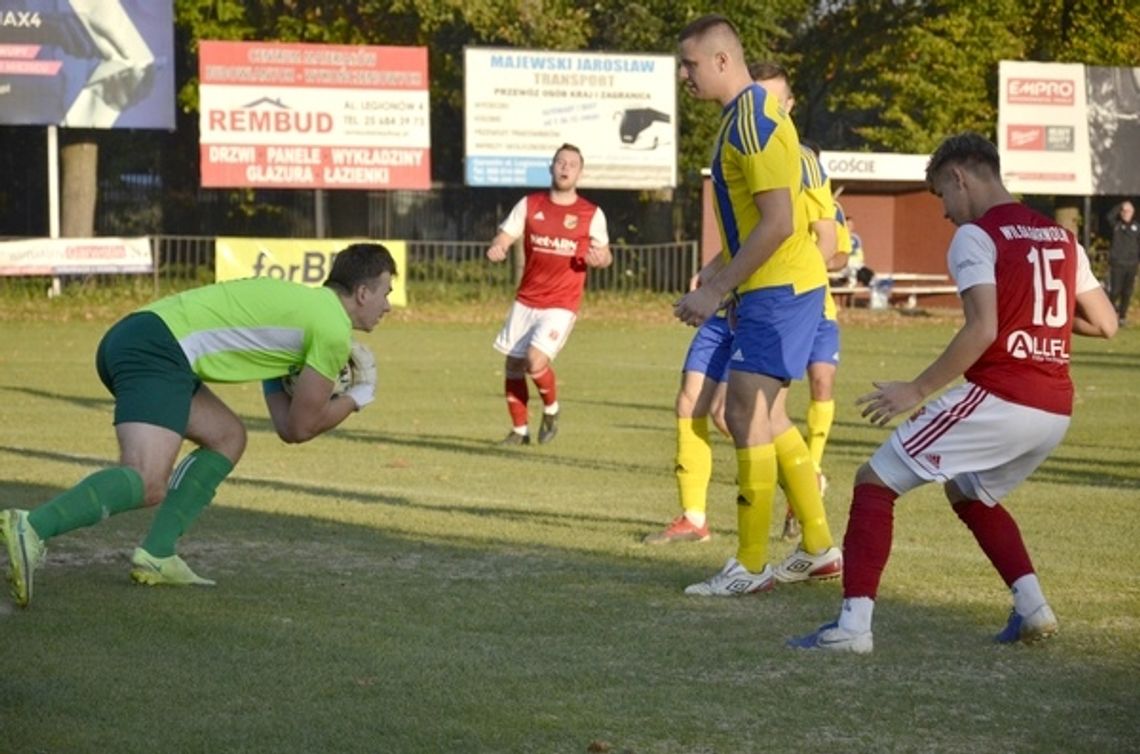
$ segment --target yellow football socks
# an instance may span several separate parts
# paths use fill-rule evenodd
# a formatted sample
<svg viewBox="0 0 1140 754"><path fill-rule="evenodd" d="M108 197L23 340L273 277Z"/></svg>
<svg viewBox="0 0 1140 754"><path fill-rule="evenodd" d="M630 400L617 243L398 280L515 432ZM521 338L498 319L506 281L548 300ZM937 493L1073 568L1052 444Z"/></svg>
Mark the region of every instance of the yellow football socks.
<svg viewBox="0 0 1140 754"><path fill-rule="evenodd" d="M772 443L748 448L737 448L739 494L737 502L739 543L737 559L749 572L760 573L767 566L769 530L773 498L777 475L776 451Z"/></svg>
<svg viewBox="0 0 1140 754"><path fill-rule="evenodd" d="M686 512L705 513L707 506L707 492L712 470L712 452L709 437L707 417L677 418L677 448L675 462L675 472L682 509Z"/></svg>
<svg viewBox="0 0 1140 754"><path fill-rule="evenodd" d="M834 419L835 413L835 400L819 401L812 400L809 405L807 416L808 439L807 444L813 466L816 473L821 473L822 467L822 458Z"/></svg>
<svg viewBox="0 0 1140 754"><path fill-rule="evenodd" d="M802 527L803 535L803 549L810 554L819 554L833 545L833 540L828 526L816 475L812 465L808 449L798 429L793 426L775 439L774 444L780 477L788 500Z"/></svg>

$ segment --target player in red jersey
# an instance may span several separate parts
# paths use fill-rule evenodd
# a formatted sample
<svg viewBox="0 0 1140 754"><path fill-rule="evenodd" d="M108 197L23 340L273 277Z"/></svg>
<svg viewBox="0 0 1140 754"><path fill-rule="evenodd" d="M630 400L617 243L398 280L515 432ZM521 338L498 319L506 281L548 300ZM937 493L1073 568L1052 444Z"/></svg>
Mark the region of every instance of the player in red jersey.
<svg viewBox="0 0 1140 754"><path fill-rule="evenodd" d="M546 444L557 434L559 409L555 376L551 363L569 338L577 315L589 267L605 267L613 263L604 211L577 194L576 187L585 162L578 147L565 143L555 152L550 168L552 180L550 191L528 194L515 205L486 252L492 263L506 260L511 243L523 237L525 262L523 274L507 319L493 346L505 356L505 394L513 427L502 444L515 445L530 444L527 403L529 398L527 376L534 382L544 405L538 441Z"/></svg>
<svg viewBox="0 0 1140 754"><path fill-rule="evenodd" d="M965 323L939 357L912 381L874 383L875 390L859 399L865 417L878 426L916 407L932 393L964 374L965 382L918 409L858 471L844 545L843 605L838 619L805 636L789 640L792 647L868 653L873 649L871 622L878 585L890 552L895 498L932 480L942 483L949 501L1011 590L1014 604L1008 623L994 639L1002 643L1043 639L1057 632L1057 621L1043 594L1016 522L1000 502L1047 457L1062 439L1069 424L1074 392L1068 371L1071 334L1111 338L1117 328L1114 309L1089 268L1088 257L1069 232L1050 219L1017 203L1002 184L997 147L978 134L964 133L946 139L930 159L926 177L932 192L941 198L947 218L959 226L948 251L948 265L962 299Z"/></svg>

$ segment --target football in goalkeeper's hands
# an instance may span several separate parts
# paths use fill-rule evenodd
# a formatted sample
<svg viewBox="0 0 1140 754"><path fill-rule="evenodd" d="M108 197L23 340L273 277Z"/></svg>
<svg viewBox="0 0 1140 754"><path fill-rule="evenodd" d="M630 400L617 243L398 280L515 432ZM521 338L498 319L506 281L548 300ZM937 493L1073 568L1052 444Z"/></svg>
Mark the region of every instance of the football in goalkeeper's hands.
<svg viewBox="0 0 1140 754"><path fill-rule="evenodd" d="M352 360L340 370L340 371L334 383L332 395L335 396L343 395L353 385ZM303 367L292 367L287 375L282 378L282 385L286 393L292 397L294 389L294 384L300 373Z"/></svg>

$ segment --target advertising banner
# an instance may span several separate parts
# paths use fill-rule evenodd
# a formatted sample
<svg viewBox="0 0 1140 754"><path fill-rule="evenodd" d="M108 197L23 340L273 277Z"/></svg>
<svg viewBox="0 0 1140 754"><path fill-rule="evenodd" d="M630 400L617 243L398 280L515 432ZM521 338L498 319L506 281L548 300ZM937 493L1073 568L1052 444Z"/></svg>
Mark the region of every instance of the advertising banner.
<svg viewBox="0 0 1140 754"><path fill-rule="evenodd" d="M467 186L540 187L550 184L549 166L555 150L565 142L581 148L586 165L579 185L584 188L657 189L677 186L677 118L675 57L668 55L577 52L483 48L465 48L465 175Z"/></svg>
<svg viewBox="0 0 1140 754"><path fill-rule="evenodd" d="M149 273L154 269L149 238L109 238L27 239L0 242L0 276L49 276L79 274L116 274Z"/></svg>
<svg viewBox="0 0 1140 754"><path fill-rule="evenodd" d="M1088 195L1093 193L1085 71L1084 65L1074 64L1001 61L999 65L998 144L1005 184L1013 193L1064 195Z"/></svg>
<svg viewBox="0 0 1140 754"><path fill-rule="evenodd" d="M924 182L926 166L930 155L829 151L820 152L820 161L826 175L834 181L877 181Z"/></svg>
<svg viewBox="0 0 1140 754"><path fill-rule="evenodd" d="M1091 150L1094 193L1100 195L1119 196L1140 194L1140 102L1140 67L1100 67L1088 66L1086 70L1089 116L1089 135Z"/></svg>
<svg viewBox="0 0 1140 754"><path fill-rule="evenodd" d="M0 3L0 125L52 125L81 128L135 128L174 129L174 104L173 0L5 0Z"/></svg>
<svg viewBox="0 0 1140 754"><path fill-rule="evenodd" d="M298 239L218 237L215 243L215 277L218 282L251 277L270 277L289 280L312 286L319 286L326 280L337 251L361 240L331 239ZM367 242L383 244L393 255L399 274L392 281L393 288L388 301L394 306L406 306L407 302L405 280L407 276L407 258L406 241L376 240Z"/></svg>
<svg viewBox="0 0 1140 754"><path fill-rule="evenodd" d="M200 151L201 179L203 187L244 187L318 189L430 189L431 172L427 48L421 47L354 46L258 42L200 42Z"/></svg>

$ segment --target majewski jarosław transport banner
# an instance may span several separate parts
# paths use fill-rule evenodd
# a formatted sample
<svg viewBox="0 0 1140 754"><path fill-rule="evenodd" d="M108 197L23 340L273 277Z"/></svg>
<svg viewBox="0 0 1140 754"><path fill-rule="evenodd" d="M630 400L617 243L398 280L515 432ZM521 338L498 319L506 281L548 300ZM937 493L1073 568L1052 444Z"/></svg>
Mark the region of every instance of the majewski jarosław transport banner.
<svg viewBox="0 0 1140 754"><path fill-rule="evenodd" d="M202 186L318 189L430 189L430 127L427 56L426 47L350 46L293 43L204 41L200 43L200 151Z"/></svg>
<svg viewBox="0 0 1140 754"><path fill-rule="evenodd" d="M465 180L469 186L549 186L551 157L563 142L580 147L585 163L580 185L585 188L659 189L677 186L677 116L675 59L672 55L552 51L493 48L465 48L465 78Z"/></svg>
<svg viewBox="0 0 1140 754"><path fill-rule="evenodd" d="M81 128L138 128L173 129L175 120L172 0L0 0L0 125L51 125Z"/></svg>

